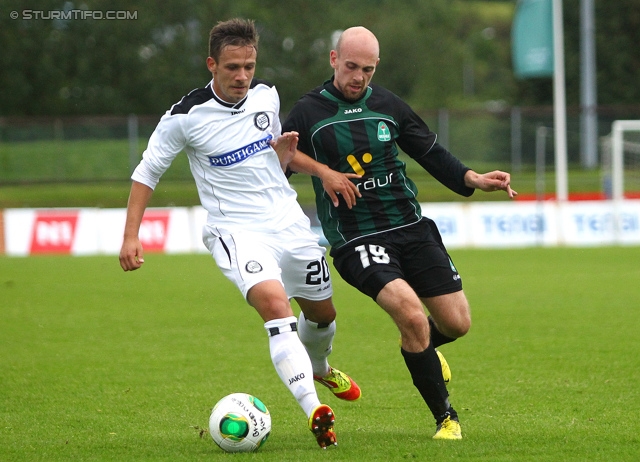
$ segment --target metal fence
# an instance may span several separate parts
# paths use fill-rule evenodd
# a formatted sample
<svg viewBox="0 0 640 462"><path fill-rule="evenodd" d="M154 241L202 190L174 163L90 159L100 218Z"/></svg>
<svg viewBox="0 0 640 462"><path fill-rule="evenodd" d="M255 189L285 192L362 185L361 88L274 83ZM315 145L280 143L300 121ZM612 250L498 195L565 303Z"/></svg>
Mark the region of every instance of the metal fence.
<svg viewBox="0 0 640 462"><path fill-rule="evenodd" d="M139 161L148 139L159 120L159 116L125 116L0 118L0 184L14 184L34 182L56 182L128 180L132 170ZM525 170L536 171L536 153L540 159L540 146L536 147L536 134L540 126L553 130L553 107L504 107L496 105L476 110L440 110L421 114L432 130L438 133L438 141L464 162L477 168L500 168L517 173ZM568 160L571 169L582 169L580 149L580 110L570 107L567 111L567 125ZM598 137L609 135L612 121L619 119L640 119L640 105L632 106L598 107ZM170 179L187 179L191 176L185 156L179 156L165 176ZM554 164L553 137L547 137L543 163L551 170Z"/></svg>

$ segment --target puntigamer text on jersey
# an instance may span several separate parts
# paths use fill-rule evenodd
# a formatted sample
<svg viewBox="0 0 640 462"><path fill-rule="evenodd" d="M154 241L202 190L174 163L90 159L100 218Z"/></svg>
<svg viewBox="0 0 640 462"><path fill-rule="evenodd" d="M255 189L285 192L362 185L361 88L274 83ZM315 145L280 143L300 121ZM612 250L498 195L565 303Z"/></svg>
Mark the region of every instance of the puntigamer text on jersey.
<svg viewBox="0 0 640 462"><path fill-rule="evenodd" d="M253 142L234 151L216 156L208 156L210 162L210 166L217 167L223 167L233 165L246 159L252 155L270 148L270 142L274 137L270 135L260 141Z"/></svg>

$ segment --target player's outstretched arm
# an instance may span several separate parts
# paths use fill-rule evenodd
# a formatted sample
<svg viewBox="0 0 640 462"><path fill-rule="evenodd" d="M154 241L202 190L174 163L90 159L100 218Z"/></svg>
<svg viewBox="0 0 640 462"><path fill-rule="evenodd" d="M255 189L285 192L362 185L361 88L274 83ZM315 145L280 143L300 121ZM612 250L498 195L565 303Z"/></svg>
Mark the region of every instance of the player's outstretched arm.
<svg viewBox="0 0 640 462"><path fill-rule="evenodd" d="M518 193L510 188L510 173L499 171L498 170L480 175L472 170L466 172L464 179L467 187L479 189L486 192L491 192L501 190L505 191L510 198L514 198Z"/></svg>
<svg viewBox="0 0 640 462"><path fill-rule="evenodd" d="M122 246L119 257L120 264L124 271L132 271L140 268L144 261L143 249L138 236L139 230L147 203L152 196L153 190L144 184L134 181L132 185L127 208L127 214Z"/></svg>
<svg viewBox="0 0 640 462"><path fill-rule="evenodd" d="M337 172L326 165L316 161L299 150L289 164L289 168L293 171L310 175L315 176L321 179L324 189L331 199L334 206L338 207L339 203L338 194L343 197L348 208L350 209L355 205L356 201L361 195L356 185L349 179L354 178L361 178L361 175Z"/></svg>

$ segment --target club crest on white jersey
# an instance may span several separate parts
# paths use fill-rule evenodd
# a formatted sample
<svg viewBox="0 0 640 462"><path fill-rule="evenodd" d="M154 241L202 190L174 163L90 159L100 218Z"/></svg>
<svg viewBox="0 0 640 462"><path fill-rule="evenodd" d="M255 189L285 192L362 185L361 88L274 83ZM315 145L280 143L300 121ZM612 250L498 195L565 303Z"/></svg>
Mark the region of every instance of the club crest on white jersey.
<svg viewBox="0 0 640 462"><path fill-rule="evenodd" d="M259 112L255 114L254 119L253 118L255 127L262 131L265 131L270 125L270 120L268 114L264 112Z"/></svg>
<svg viewBox="0 0 640 462"><path fill-rule="evenodd" d="M262 271L263 269L261 265L257 261L253 260L251 261L250 261L246 264L245 268L248 273L258 273Z"/></svg>

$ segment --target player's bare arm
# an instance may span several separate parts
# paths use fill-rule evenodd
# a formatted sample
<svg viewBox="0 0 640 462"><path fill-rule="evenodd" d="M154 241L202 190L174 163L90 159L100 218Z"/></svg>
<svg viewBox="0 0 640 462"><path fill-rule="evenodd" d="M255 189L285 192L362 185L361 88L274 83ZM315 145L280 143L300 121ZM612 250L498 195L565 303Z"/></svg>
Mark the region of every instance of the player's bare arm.
<svg viewBox="0 0 640 462"><path fill-rule="evenodd" d="M479 174L471 170L468 170L465 175L464 180L467 187L479 189L486 192L491 192L501 190L505 191L510 198L514 198L518 193L510 188L510 173L499 171L497 170L483 174Z"/></svg>
<svg viewBox="0 0 640 462"><path fill-rule="evenodd" d="M293 131L281 134L277 139L271 141L271 145L278 155L282 169L286 170L287 166L295 155L298 141L298 133Z"/></svg>
<svg viewBox="0 0 640 462"><path fill-rule="evenodd" d="M297 152L295 156L289 164L289 168L293 171L319 177L322 181L323 187L331 199L336 208L339 204L338 194L342 195L349 210L355 205L356 201L361 195L356 186L350 179L353 178L361 178L361 175L349 173L342 173L334 170L326 165L316 161L310 157L301 152Z"/></svg>
<svg viewBox="0 0 640 462"><path fill-rule="evenodd" d="M138 236L140 227L146 206L154 191L144 184L134 181L132 185L127 208L127 214L122 245L119 257L120 264L124 271L132 271L140 268L144 262L143 253L143 249Z"/></svg>

